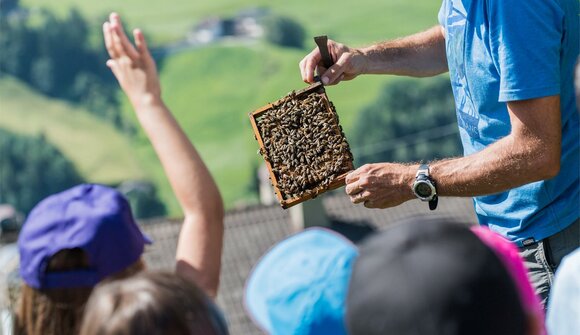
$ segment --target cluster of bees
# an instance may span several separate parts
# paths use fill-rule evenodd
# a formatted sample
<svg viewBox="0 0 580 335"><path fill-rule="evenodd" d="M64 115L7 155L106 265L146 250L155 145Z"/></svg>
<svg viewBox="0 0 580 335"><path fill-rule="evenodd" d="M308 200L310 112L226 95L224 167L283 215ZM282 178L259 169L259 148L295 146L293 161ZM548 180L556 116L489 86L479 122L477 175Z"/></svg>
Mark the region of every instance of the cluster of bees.
<svg viewBox="0 0 580 335"><path fill-rule="evenodd" d="M350 170L353 158L350 149L338 120L338 116L332 103L328 101L323 94L314 93L298 96L293 92L274 104L271 108L257 118L256 122L260 132L264 147L259 150L265 160L269 162L276 179L276 185L285 200L300 198L306 195L313 197L325 191L337 176Z"/></svg>

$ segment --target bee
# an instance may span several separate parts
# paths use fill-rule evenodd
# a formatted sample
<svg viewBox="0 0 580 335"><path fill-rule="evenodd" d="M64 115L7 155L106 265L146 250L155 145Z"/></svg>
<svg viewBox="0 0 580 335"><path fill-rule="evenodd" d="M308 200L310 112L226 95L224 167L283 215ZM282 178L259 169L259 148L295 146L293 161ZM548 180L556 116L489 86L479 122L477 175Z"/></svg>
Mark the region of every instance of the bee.
<svg viewBox="0 0 580 335"><path fill-rule="evenodd" d="M287 96L273 104L257 121L258 128L263 139L263 147L259 153L270 163L277 186L284 199L293 199L306 196L315 197L326 190L339 173L349 168L343 163L348 161L352 162L352 155L342 129L338 123L338 118L333 104L325 99L324 95L314 93L298 96L293 90Z"/></svg>

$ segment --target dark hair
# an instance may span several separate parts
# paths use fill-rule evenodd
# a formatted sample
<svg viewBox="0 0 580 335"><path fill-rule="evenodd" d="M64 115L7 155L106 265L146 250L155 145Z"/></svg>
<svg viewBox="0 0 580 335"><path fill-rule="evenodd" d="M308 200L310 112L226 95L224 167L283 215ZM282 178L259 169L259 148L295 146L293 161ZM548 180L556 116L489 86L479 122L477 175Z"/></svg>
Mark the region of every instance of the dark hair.
<svg viewBox="0 0 580 335"><path fill-rule="evenodd" d="M19 335L69 335L78 334L85 305L94 287L46 289L36 289L23 283L21 289L17 311L15 317L14 334ZM86 253L78 248L61 250L52 257L47 266L47 272L57 272L71 270L87 269L89 265ZM124 270L105 279L107 281L130 276L142 270L144 266L141 259Z"/></svg>
<svg viewBox="0 0 580 335"><path fill-rule="evenodd" d="M395 334L402 335L421 335L425 334L452 335L468 334L473 335L524 335L528 330L528 321L513 279L499 258L464 224L453 223L442 219L437 220L421 218L395 226L366 241L360 249L360 254L355 264L347 300L346 324L351 335Z"/></svg>
<svg viewBox="0 0 580 335"><path fill-rule="evenodd" d="M130 278L100 285L95 290L87 304L85 315L81 328L80 335L106 335L159 334L192 335L196 334L211 335L219 335L214 314L218 313L209 298L196 286L192 282L173 273L163 272L146 272Z"/></svg>

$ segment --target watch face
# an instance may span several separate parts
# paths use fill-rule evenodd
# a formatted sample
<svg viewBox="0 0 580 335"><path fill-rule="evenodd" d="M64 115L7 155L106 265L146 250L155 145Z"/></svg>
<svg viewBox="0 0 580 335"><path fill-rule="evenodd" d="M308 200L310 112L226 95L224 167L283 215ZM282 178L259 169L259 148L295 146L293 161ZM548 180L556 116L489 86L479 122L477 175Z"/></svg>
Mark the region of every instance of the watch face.
<svg viewBox="0 0 580 335"><path fill-rule="evenodd" d="M432 190L430 185L426 182L418 182L415 187L415 191L418 196L423 198L427 198L431 196L432 194Z"/></svg>

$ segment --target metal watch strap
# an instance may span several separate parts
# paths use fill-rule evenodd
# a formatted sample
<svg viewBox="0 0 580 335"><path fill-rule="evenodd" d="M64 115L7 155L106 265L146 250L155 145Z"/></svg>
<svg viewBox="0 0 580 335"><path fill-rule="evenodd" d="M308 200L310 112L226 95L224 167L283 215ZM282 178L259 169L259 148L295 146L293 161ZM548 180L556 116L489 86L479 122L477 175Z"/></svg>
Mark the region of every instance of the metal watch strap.
<svg viewBox="0 0 580 335"><path fill-rule="evenodd" d="M419 176L419 174L423 173L429 180L432 183L436 191L436 184L434 180L430 177L429 169L429 165L427 164L421 164L417 172L416 176ZM429 209L434 211L437 207L438 203L438 196L436 192L432 199L428 201Z"/></svg>
<svg viewBox="0 0 580 335"><path fill-rule="evenodd" d="M416 175L416 177L423 172L428 178L429 176L429 166L426 164L421 164L418 169Z"/></svg>

